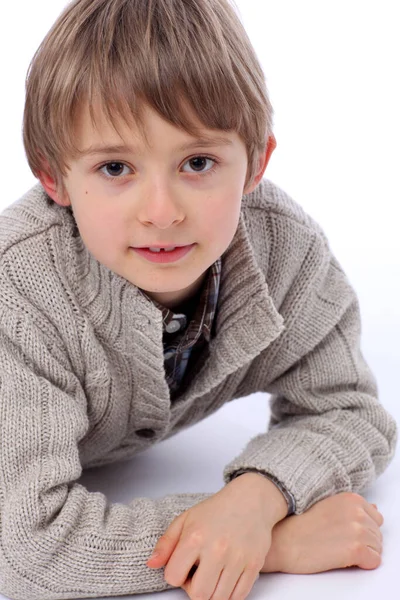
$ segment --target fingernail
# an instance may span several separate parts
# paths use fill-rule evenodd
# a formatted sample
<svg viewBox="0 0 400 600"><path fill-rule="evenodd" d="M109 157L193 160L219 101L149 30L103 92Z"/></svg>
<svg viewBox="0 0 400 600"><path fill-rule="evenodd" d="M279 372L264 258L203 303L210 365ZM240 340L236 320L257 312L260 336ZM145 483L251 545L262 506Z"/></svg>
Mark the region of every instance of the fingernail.
<svg viewBox="0 0 400 600"><path fill-rule="evenodd" d="M158 551L154 551L152 555L150 556L149 560L151 560L157 558L160 554L160 552Z"/></svg>

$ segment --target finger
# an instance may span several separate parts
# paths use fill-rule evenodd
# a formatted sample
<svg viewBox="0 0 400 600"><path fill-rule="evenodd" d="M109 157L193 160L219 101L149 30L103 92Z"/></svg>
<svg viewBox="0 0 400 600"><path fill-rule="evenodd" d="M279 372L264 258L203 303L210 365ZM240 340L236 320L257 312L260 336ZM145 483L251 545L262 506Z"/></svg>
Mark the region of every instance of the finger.
<svg viewBox="0 0 400 600"><path fill-rule="evenodd" d="M362 559L359 563L358 566L363 569L370 570L375 569L380 566L382 561L381 556L374 548L367 546L362 554Z"/></svg>
<svg viewBox="0 0 400 600"><path fill-rule="evenodd" d="M167 563L175 548L180 538L185 520L186 514L182 513L179 517L174 520L164 534L159 539L152 553L146 564L151 568L159 568Z"/></svg>
<svg viewBox="0 0 400 600"><path fill-rule="evenodd" d="M232 595L237 586L238 582L241 578L243 573L243 569L239 569L239 570L232 565L231 567L225 567L222 571L219 579L215 587L214 592L212 596L210 596L211 600L216 599L225 598L229 598L231 600ZM238 597L242 599L246 597L242 595Z"/></svg>
<svg viewBox="0 0 400 600"><path fill-rule="evenodd" d="M371 544L377 551L382 552L382 546L383 538L382 533L377 523L372 516L365 511L363 521L358 523L358 528L361 524L361 529L358 530L360 534L360 541L366 545Z"/></svg>
<svg viewBox="0 0 400 600"><path fill-rule="evenodd" d="M376 525L374 529L368 528L365 533L363 540L365 545L369 546L377 552L381 554L383 550L383 546L382 539L378 536L379 528L377 531Z"/></svg>
<svg viewBox="0 0 400 600"><path fill-rule="evenodd" d="M230 600L241 600L249 595L253 587L255 582L259 577L259 573L253 573L255 571L245 570L241 575L231 595Z"/></svg>
<svg viewBox="0 0 400 600"><path fill-rule="evenodd" d="M373 519L376 524L380 527L383 525L384 521L383 515L379 512L376 506L367 502L366 502L363 507L367 514Z"/></svg>
<svg viewBox="0 0 400 600"><path fill-rule="evenodd" d="M381 552L382 552L383 544L383 539L382 532L381 534L379 527L378 529L374 523L374 528L369 528L368 530L371 535L376 542L376 549L377 549Z"/></svg>
<svg viewBox="0 0 400 600"><path fill-rule="evenodd" d="M374 569L378 567L381 563L381 554L371 545L367 544L364 539L364 541L356 544L356 548L352 549L345 560L343 564L343 568L354 566L364 569Z"/></svg>
<svg viewBox="0 0 400 600"><path fill-rule="evenodd" d="M194 545L191 547L186 539L184 544L181 538L170 558L165 568L164 575L164 579L171 585L177 587L181 587L184 582L190 577L192 569L197 565L199 565L199 547Z"/></svg>
<svg viewBox="0 0 400 600"><path fill-rule="evenodd" d="M191 590L191 596L195 598L212 598L218 586L218 593L217 597L226 599L229 598L232 591L237 580L237 574L235 580L232 585L228 590L229 593L227 595L225 588L221 591L219 584L220 580L224 573L224 564L212 559L209 554L207 556L201 559L198 567L192 579Z"/></svg>

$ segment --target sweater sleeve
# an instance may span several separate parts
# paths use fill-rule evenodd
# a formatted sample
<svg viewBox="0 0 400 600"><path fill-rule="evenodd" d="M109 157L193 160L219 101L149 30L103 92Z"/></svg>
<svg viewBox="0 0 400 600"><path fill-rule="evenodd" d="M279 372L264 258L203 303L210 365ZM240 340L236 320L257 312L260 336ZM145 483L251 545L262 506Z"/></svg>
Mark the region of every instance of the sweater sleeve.
<svg viewBox="0 0 400 600"><path fill-rule="evenodd" d="M339 263L332 254L325 236L320 231L311 241L309 250L283 301L280 311L285 320L285 330L278 340L260 358L254 375L258 381L258 388L271 394L271 417L267 432L252 438L241 454L224 468L224 479L227 484L238 470L252 468L275 477L295 499L295 513L299 515L323 498L345 491L361 492L381 474L394 455L397 436L396 423L379 401L376 381L363 356L360 347L361 325L358 299Z"/></svg>
<svg viewBox="0 0 400 600"><path fill-rule="evenodd" d="M128 504L110 504L103 494L90 492L76 482L82 472L78 447L88 430L85 395L79 381L70 368L67 353L55 336L48 335L52 325L33 305L6 294L4 286L0 298L0 539L0 593L17 600L52 600L67 598L114 596L161 591L173 587L165 582L163 569L150 569L145 565L157 541L174 518L212 494L183 494L171 495L155 500L137 497Z"/></svg>

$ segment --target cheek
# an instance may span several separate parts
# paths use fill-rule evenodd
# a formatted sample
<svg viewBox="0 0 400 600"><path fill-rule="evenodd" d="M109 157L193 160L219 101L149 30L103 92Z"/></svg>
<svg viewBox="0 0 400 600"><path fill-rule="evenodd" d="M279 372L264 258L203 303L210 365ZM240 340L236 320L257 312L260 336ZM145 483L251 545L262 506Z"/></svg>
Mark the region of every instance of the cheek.
<svg viewBox="0 0 400 600"><path fill-rule="evenodd" d="M107 253L109 257L111 252L117 248L122 241L123 226L122 221L119 217L117 212L106 209L99 204L94 207L93 203L88 202L78 208L75 215L82 238L89 250L95 255L100 256Z"/></svg>
<svg viewBox="0 0 400 600"><path fill-rule="evenodd" d="M225 242L231 240L237 228L240 213L241 199L241 195L238 199L236 190L236 195L232 194L209 203L208 206L207 215L204 224L205 231L213 232L213 237Z"/></svg>

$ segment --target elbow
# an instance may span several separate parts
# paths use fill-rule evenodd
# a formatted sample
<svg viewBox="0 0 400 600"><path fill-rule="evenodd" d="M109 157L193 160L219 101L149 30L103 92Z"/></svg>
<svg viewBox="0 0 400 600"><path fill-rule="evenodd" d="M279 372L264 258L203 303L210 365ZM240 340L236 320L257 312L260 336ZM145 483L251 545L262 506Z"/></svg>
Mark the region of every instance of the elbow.
<svg viewBox="0 0 400 600"><path fill-rule="evenodd" d="M51 575L51 561L48 556L44 556L34 535L28 535L26 531L23 535L16 534L10 537L10 527L8 527L7 537L2 536L0 550L0 594L12 600L54 600L73 597L65 594L60 588L61 580ZM56 548L48 549L52 555L56 552Z"/></svg>
<svg viewBox="0 0 400 600"><path fill-rule="evenodd" d="M34 590L35 586L29 584L28 580L15 570L8 563L3 561L3 556L0 562L0 595L11 600L29 600L39 598L41 597L35 594ZM44 599L46 597L40 596Z"/></svg>
<svg viewBox="0 0 400 600"><path fill-rule="evenodd" d="M374 463L377 475L383 474L383 472L393 459L396 450L398 439L398 427L395 420L389 413L385 412L386 419L383 425L380 429L383 438L383 442L381 448L378 448L376 452L371 456Z"/></svg>
<svg viewBox="0 0 400 600"><path fill-rule="evenodd" d="M46 588L40 585L35 575L35 565L31 564L24 570L17 566L11 557L5 557L1 550L0 557L0 594L11 600L54 600L60 596L54 594L52 590Z"/></svg>

